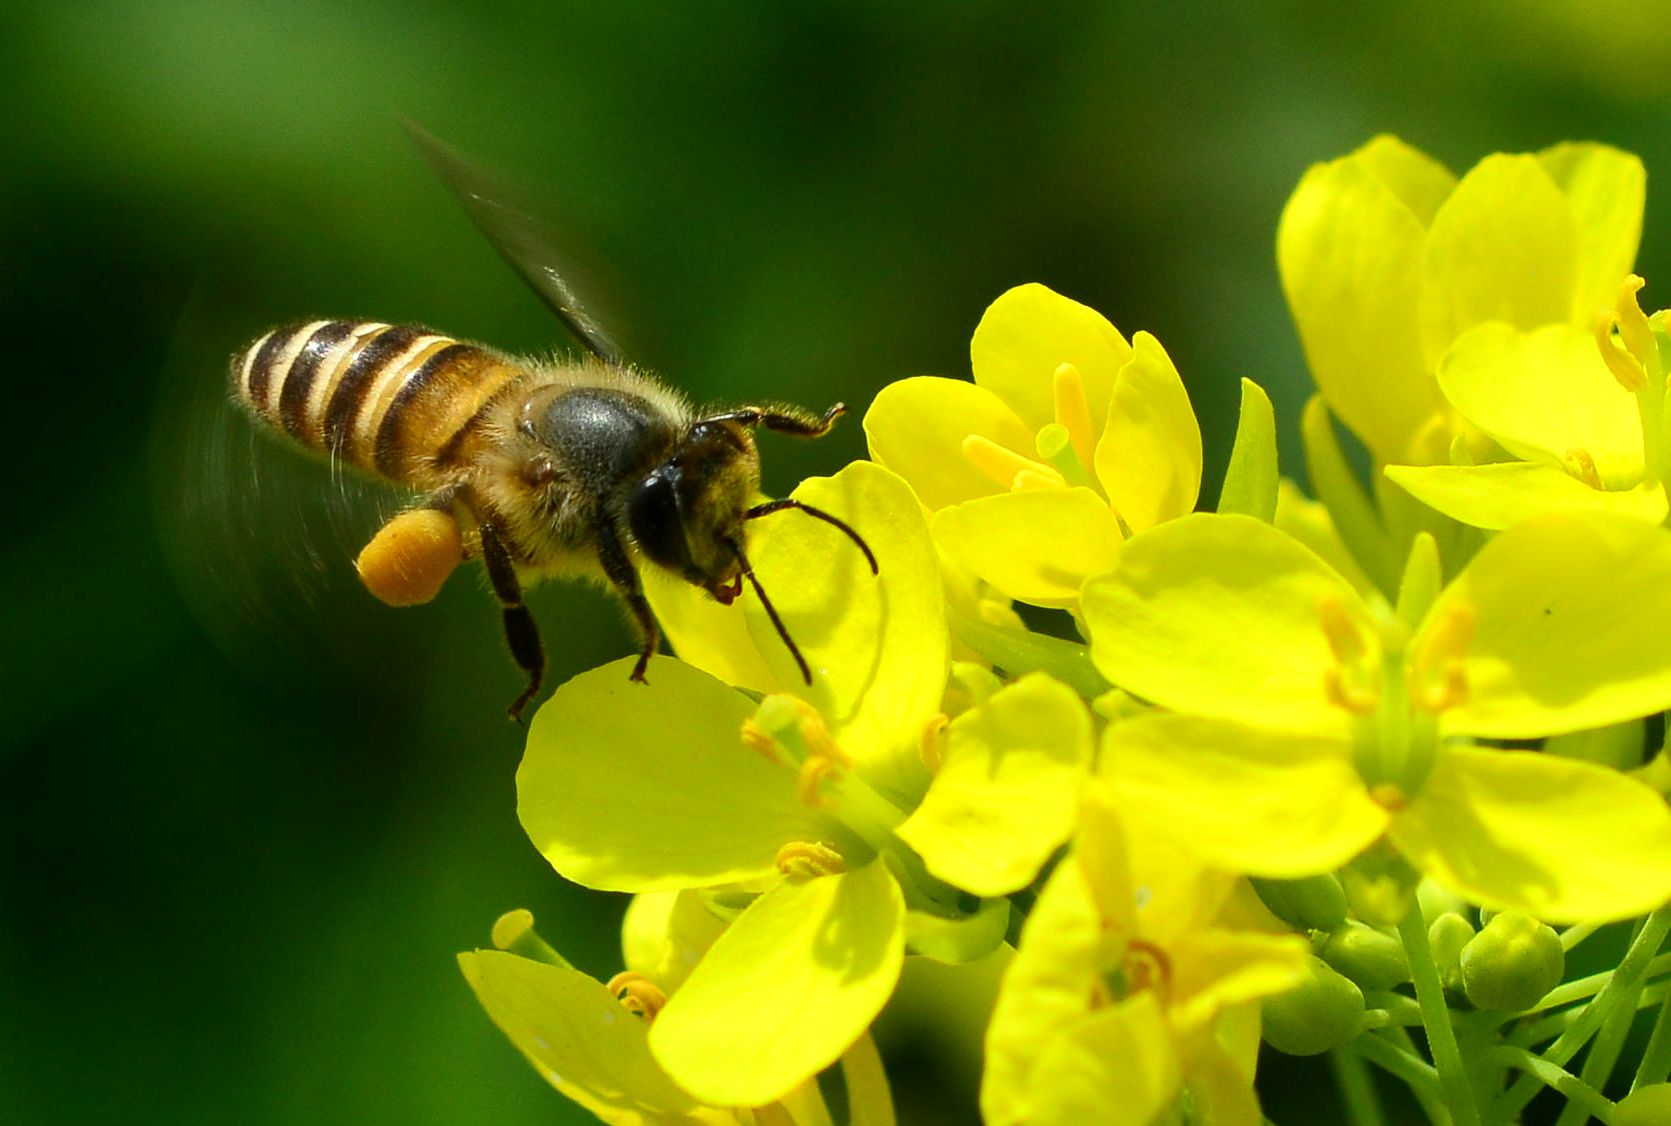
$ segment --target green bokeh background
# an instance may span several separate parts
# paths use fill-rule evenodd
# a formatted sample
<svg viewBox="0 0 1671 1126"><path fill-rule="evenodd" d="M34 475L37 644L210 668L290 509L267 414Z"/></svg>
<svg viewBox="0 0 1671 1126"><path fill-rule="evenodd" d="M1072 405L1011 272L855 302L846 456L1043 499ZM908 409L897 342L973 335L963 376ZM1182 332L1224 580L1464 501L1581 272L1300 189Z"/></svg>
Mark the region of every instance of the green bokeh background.
<svg viewBox="0 0 1671 1126"><path fill-rule="evenodd" d="M1391 129L1461 170L1485 152L1593 136L1642 153L1652 186L1643 257L1651 301L1667 303L1665 173L1671 169L1671 14L1660 5L1583 20L1566 4L1267 5L1255 16L1208 4L902 4L250 3L12 4L0 20L0 314L6 329L8 521L0 563L0 1123L552 1123L574 1119L483 1018L451 962L507 907L532 907L547 938L600 975L617 968L612 938L621 903L565 887L530 849L513 817L518 735L501 710L518 685L480 579L458 579L435 605L396 613L369 602L330 533L299 547L291 471L331 509L336 495L317 465L248 469L222 449L237 417L215 412L227 354L273 323L316 314L417 322L519 351L559 345L557 328L427 173L396 122L405 113L491 162L548 185L577 241L607 262L642 358L699 398L865 402L886 381L918 373L967 374L967 338L986 303L1011 284L1040 280L1164 341L1189 381L1217 472L1228 449L1238 376L1270 389L1290 437L1307 381L1277 285L1271 245L1281 204L1305 167ZM554 587L535 596L557 680L631 650L616 608L595 590ZM956 1072L920 1019L890 1038L908 1122L970 1121L968 1105L933 1090ZM815 446L767 439L769 489L863 454L856 416ZM1334 1112L1276 1091L1279 1122ZM1272 1086L1316 1076L1275 1062Z"/></svg>

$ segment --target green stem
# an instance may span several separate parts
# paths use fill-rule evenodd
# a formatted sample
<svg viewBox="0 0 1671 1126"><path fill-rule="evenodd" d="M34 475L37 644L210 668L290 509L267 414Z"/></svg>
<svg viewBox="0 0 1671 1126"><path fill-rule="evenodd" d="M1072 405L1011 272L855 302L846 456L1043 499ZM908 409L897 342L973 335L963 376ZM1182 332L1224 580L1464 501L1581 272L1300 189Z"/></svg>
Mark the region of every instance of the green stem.
<svg viewBox="0 0 1671 1126"><path fill-rule="evenodd" d="M1569 953L1585 940L1595 933L1600 928L1600 924L1576 924L1561 931L1559 937L1563 951Z"/></svg>
<svg viewBox="0 0 1671 1126"><path fill-rule="evenodd" d="M1361 1035L1351 1046L1364 1058L1405 1083L1435 1126L1450 1126L1450 1116L1443 1103L1438 1075L1435 1069L1415 1054L1414 1046L1405 1037L1405 1044L1402 1048L1393 1042L1378 1035Z"/></svg>
<svg viewBox="0 0 1671 1126"><path fill-rule="evenodd" d="M1640 979L1634 988L1621 995L1612 1006L1587 1053L1580 1072L1580 1078L1590 1089L1599 1090L1604 1088L1616 1064L1626 1038L1634 1022L1641 991ZM1580 1126L1585 1119L1586 1107L1569 1097L1569 1102L1557 1119L1556 1126Z"/></svg>
<svg viewBox="0 0 1671 1126"><path fill-rule="evenodd" d="M1444 1100L1457 1126L1480 1126L1481 1118L1469 1077L1461 1056L1437 967L1429 945L1426 926L1418 909L1411 909L1399 924L1399 933L1405 949L1423 1019L1424 1029L1439 1078Z"/></svg>
<svg viewBox="0 0 1671 1126"><path fill-rule="evenodd" d="M1500 1046L1491 1050L1490 1056L1493 1061L1523 1071L1539 1085L1553 1089L1568 1100L1567 1110L1575 1112L1581 1121L1588 1115L1607 1123L1612 1121L1614 1104L1592 1086L1559 1066L1519 1048Z"/></svg>
<svg viewBox="0 0 1671 1126"><path fill-rule="evenodd" d="M1349 1047L1338 1046L1330 1051L1330 1061L1346 1112L1347 1122L1354 1126L1384 1126L1384 1120L1371 1076L1361 1055Z"/></svg>
<svg viewBox="0 0 1671 1126"><path fill-rule="evenodd" d="M1561 1066L1571 1059L1599 1028L1616 1003L1626 996L1634 997L1671 925L1671 908L1662 908L1648 916L1611 978L1571 1024L1541 1056L1545 1061ZM1502 1120L1512 1121L1543 1085L1529 1073L1517 1080L1498 1102L1497 1109Z"/></svg>
<svg viewBox="0 0 1671 1126"><path fill-rule="evenodd" d="M1515 1045L1524 1047L1554 1039L1565 1030L1573 1025L1582 1014L1582 1008L1574 1007L1545 1017L1522 1031L1515 1032L1510 1039ZM1661 980L1647 985L1642 989L1637 1004L1638 1010L1660 1004L1671 994L1671 981Z"/></svg>
<svg viewBox="0 0 1671 1126"><path fill-rule="evenodd" d="M1644 1086L1665 1082L1671 1071L1671 991L1666 991L1649 1040L1644 1050L1631 1086L1632 1091Z"/></svg>
<svg viewBox="0 0 1671 1126"><path fill-rule="evenodd" d="M1086 699L1093 699L1109 691L1112 687L1091 662L1087 646L1031 632L977 620L963 615L952 614L947 618L953 637L1013 677L1018 677L1034 671L1043 671L1065 684Z"/></svg>
<svg viewBox="0 0 1671 1126"><path fill-rule="evenodd" d="M1550 1010L1593 996L1605 988L1615 974L1616 970L1608 970L1564 983L1553 990L1540 1001L1539 1009ZM1671 970L1671 953L1652 958L1643 977L1653 977Z"/></svg>
<svg viewBox="0 0 1671 1126"><path fill-rule="evenodd" d="M1420 1008L1417 1002L1403 994L1390 991L1367 991L1364 995L1366 1005L1369 1011L1380 1011L1385 1013L1388 1025L1414 1026L1421 1024L1422 1020Z"/></svg>

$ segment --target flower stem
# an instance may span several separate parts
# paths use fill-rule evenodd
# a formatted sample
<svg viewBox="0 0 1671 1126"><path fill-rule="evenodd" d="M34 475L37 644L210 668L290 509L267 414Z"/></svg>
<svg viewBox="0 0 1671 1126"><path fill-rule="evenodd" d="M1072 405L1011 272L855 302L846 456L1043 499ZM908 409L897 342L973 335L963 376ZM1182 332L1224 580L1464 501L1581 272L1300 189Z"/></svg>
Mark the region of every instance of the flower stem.
<svg viewBox="0 0 1671 1126"><path fill-rule="evenodd" d="M1418 909L1411 909L1399 924L1399 934L1404 945L1422 1014L1424 1027L1445 1102L1457 1126L1480 1126L1481 1120L1473 1089L1461 1056L1455 1033L1445 1001L1438 968L1429 945L1426 926Z"/></svg>
<svg viewBox="0 0 1671 1126"><path fill-rule="evenodd" d="M1346 1120L1353 1126L1384 1126L1384 1120L1374 1086L1363 1057L1350 1047L1338 1046L1330 1051L1330 1061L1346 1112Z"/></svg>
<svg viewBox="0 0 1671 1126"><path fill-rule="evenodd" d="M1574 1113L1577 1121L1583 1121L1592 1116L1605 1123L1612 1120L1613 1103L1590 1085L1563 1068L1522 1049L1506 1046L1493 1048L1490 1054L1493 1061L1522 1070L1538 1084L1553 1089L1568 1100L1567 1110Z"/></svg>
<svg viewBox="0 0 1671 1126"><path fill-rule="evenodd" d="M1644 1050L1632 1083L1632 1091L1644 1086L1665 1082L1671 1071L1671 992L1667 992L1663 1000L1647 1045Z"/></svg>
<svg viewBox="0 0 1671 1126"><path fill-rule="evenodd" d="M1364 1058L1405 1083L1435 1126L1450 1126L1450 1117L1443 1104L1437 1073L1430 1065L1416 1055L1406 1036L1402 1038L1408 1047L1402 1048L1388 1038L1375 1034L1361 1035L1351 1046Z"/></svg>

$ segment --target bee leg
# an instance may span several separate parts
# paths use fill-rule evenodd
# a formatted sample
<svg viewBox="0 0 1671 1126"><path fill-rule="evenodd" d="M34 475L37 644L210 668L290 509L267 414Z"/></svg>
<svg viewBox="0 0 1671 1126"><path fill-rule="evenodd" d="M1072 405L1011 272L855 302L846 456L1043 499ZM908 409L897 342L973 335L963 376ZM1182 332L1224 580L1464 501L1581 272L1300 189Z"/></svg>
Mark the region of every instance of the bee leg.
<svg viewBox="0 0 1671 1126"><path fill-rule="evenodd" d="M607 577L627 603L640 629L642 641L639 657L631 674L630 680L647 684L645 673L650 659L658 647L659 631L655 618L643 593L639 577L629 558L614 522L605 517L598 525L598 546L600 563Z"/></svg>
<svg viewBox="0 0 1671 1126"><path fill-rule="evenodd" d="M523 603L521 587L513 563L500 535L492 523L484 522L480 529L482 557L492 586L502 605L503 630L514 660L529 676L529 684L507 709L511 718L520 724L522 711L538 692L542 682L545 665L545 657L537 626L531 614Z"/></svg>
<svg viewBox="0 0 1671 1126"><path fill-rule="evenodd" d="M837 418L846 413L845 404L837 403L820 415L799 408L746 406L701 421L734 421L747 426L763 426L770 430L801 437L818 438L829 432Z"/></svg>

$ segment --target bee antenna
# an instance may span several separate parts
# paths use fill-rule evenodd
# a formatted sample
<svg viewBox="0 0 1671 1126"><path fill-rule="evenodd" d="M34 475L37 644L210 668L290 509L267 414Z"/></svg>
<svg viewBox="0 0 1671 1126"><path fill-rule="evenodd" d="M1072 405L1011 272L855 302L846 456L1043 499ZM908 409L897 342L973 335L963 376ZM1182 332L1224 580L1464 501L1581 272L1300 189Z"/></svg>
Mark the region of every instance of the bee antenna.
<svg viewBox="0 0 1671 1126"><path fill-rule="evenodd" d="M832 525L849 537L864 554L874 576L879 574L879 566L872 551L864 539L847 523L825 511L791 498L785 498L759 504L745 511L744 519L752 520L777 512L790 509L802 511L808 515Z"/></svg>
<svg viewBox="0 0 1671 1126"><path fill-rule="evenodd" d="M729 545L741 567L741 571L756 592L773 625L794 658L807 685L812 685L812 676L807 662L789 634L786 627L755 574L738 542L730 540Z"/></svg>

